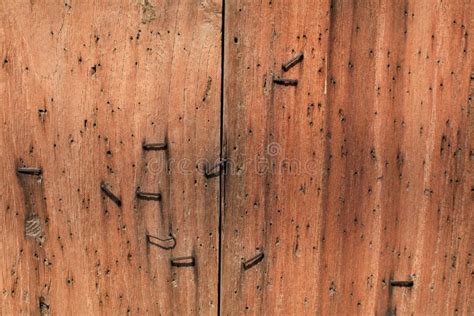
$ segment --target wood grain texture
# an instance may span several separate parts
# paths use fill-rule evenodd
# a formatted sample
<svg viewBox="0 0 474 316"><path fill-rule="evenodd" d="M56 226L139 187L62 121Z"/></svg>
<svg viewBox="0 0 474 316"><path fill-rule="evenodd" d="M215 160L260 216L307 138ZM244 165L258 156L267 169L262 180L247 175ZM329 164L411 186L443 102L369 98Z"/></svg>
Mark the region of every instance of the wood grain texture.
<svg viewBox="0 0 474 316"><path fill-rule="evenodd" d="M222 238L222 309L224 316L245 312L256 314L314 313L317 306L320 275L317 269L319 259L321 226L319 218L321 214L317 205L322 203L323 175L320 171L324 168L326 135L322 106L325 102L325 89L329 17L329 4L325 1L300 1L293 3L235 1L226 3L225 48L225 73L224 128L226 153L229 160L229 169L225 181L225 189ZM284 74L281 65L300 51L304 52L304 60ZM243 270L241 263L262 251L266 257L250 270ZM273 85L272 80L275 76L299 80L297 87ZM254 12L260 12L260 18L255 18Z"/></svg>
<svg viewBox="0 0 474 316"><path fill-rule="evenodd" d="M224 142L230 170L225 177L222 222L222 311L226 316L241 313L260 314L419 314L424 315L473 314L473 267L474 235L472 79L473 57L471 35L473 28L473 1L365 1L263 1L230 1L226 3L224 74ZM304 52L304 61L284 74L280 66L300 51ZM263 250L265 258L252 268L244 271L242 262ZM300 80L295 88L271 84L273 76ZM390 280L414 280L414 288L390 287Z"/></svg>
<svg viewBox="0 0 474 316"><path fill-rule="evenodd" d="M218 314L231 315L372 314L467 315L474 314L474 184L473 53L473 0L364 0L226 1L224 17L222 0L182 1L134 0L94 1L4 1L0 1L0 45L1 49L0 90L0 180L0 314L81 315L110 314ZM222 158L228 159L225 176L206 178L202 171ZM147 240L147 234L163 239L173 236L163 250ZM285 72L281 65L303 51L304 59ZM40 175L16 174L17 167L42 168ZM136 190L161 194L154 200L137 199ZM143 150L143 143L167 143L166 150ZM389 286L391 280L415 282L411 288ZM298 80L297 86L276 84L274 78Z"/></svg>
<svg viewBox="0 0 474 316"><path fill-rule="evenodd" d="M218 221L219 182L214 179L207 180L193 163L202 159L217 160L220 152L221 1L182 1L0 1L0 45L2 57L1 75L0 147L1 176L0 199L1 220L0 225L0 314L6 315L181 314L215 314L217 309ZM147 243L146 234L166 238L172 233L177 242L175 249L164 250ZM39 218L41 232L31 237L25 234L25 222L30 215ZM193 267L171 267L170 258L194 255L197 264ZM142 191L162 193L161 202L137 200L134 195L138 186ZM42 167L42 176L16 176L16 166ZM123 206L117 207L99 188L103 181L121 200ZM167 151L142 151L142 142L168 143ZM37 224L28 223L30 231Z"/></svg>

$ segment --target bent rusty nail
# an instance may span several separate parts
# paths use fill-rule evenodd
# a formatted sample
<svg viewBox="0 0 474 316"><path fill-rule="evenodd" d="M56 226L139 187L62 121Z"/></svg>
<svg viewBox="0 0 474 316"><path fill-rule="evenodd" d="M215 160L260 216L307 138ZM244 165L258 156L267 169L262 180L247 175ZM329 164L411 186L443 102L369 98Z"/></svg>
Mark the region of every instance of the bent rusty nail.
<svg viewBox="0 0 474 316"><path fill-rule="evenodd" d="M120 207L122 204L121 199L114 194L108 187L105 183L101 183L100 187L101 189L107 197L109 197L116 205Z"/></svg>
<svg viewBox="0 0 474 316"><path fill-rule="evenodd" d="M390 283L390 285L396 287L410 287L414 286L414 282L412 281L401 281L391 280Z"/></svg>
<svg viewBox="0 0 474 316"><path fill-rule="evenodd" d="M142 192L137 189L136 193L136 197L139 199L145 200L160 201L161 201L161 195L162 194L158 193Z"/></svg>
<svg viewBox="0 0 474 316"><path fill-rule="evenodd" d="M147 144L145 142L142 146L143 150L149 151L154 150L163 150L167 149L167 144L165 143L151 143Z"/></svg>
<svg viewBox="0 0 474 316"><path fill-rule="evenodd" d="M182 257L172 258L170 261L172 266L179 267L190 267L195 265L195 259L193 256L190 256L186 257Z"/></svg>
<svg viewBox="0 0 474 316"><path fill-rule="evenodd" d="M298 80L294 79L278 78L274 78L273 81L276 84L287 86L297 86L298 82Z"/></svg>
<svg viewBox="0 0 474 316"><path fill-rule="evenodd" d="M34 168L24 167L20 167L18 168L17 169L17 173L21 174L32 175L41 175L42 173L42 169L40 168Z"/></svg>
<svg viewBox="0 0 474 316"><path fill-rule="evenodd" d="M282 68L285 72L287 71L300 62L304 59L304 54L301 52L300 52L287 62L283 64L282 63Z"/></svg>
<svg viewBox="0 0 474 316"><path fill-rule="evenodd" d="M176 240L174 236L172 235L171 234L169 238L163 239L150 235L146 234L147 242L162 249L167 250L174 249L176 245ZM162 245L154 240L164 243L162 242L167 243L171 242L171 244L167 246L166 245Z"/></svg>
<svg viewBox="0 0 474 316"><path fill-rule="evenodd" d="M218 163L211 167L206 166L204 174L206 178L210 178L215 177L220 175L221 173L225 168L227 160L225 158ZM217 168L218 168L220 169L215 172L211 172Z"/></svg>
<svg viewBox="0 0 474 316"><path fill-rule="evenodd" d="M263 252L259 254L242 263L243 269L246 270L250 269L251 268L263 260L264 256L264 252Z"/></svg>

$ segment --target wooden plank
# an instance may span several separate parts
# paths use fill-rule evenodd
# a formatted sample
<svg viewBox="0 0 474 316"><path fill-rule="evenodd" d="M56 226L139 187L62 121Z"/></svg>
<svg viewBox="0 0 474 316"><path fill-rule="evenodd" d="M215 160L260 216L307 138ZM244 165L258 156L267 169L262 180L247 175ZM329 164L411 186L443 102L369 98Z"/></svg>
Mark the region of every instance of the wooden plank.
<svg viewBox="0 0 474 316"><path fill-rule="evenodd" d="M231 2L226 5L225 34L225 145L230 169L225 179L222 246L222 313L316 314L469 314L473 312L472 257L474 241L472 184L474 180L472 170L473 126L470 79L473 67L473 50L469 44L473 5L471 1L402 1L384 2L368 1L295 1L290 4L272 1L261 3ZM304 61L284 74L280 65L299 51L304 52ZM275 86L270 83L274 75L299 80L296 87ZM263 251L264 259L250 269L244 270L241 262ZM414 281L412 288L390 287L390 280ZM302 168L309 162L310 170Z"/></svg>
<svg viewBox="0 0 474 316"><path fill-rule="evenodd" d="M0 122L1 168L0 207L1 212L0 243L0 314L79 314L215 314L217 309L218 223L219 183L214 179L206 179L194 164L198 159L217 160L220 152L221 1L171 1L137 0L133 1L1 1L0 6L1 21L0 36L2 67L0 71L1 101ZM176 240L176 247L166 250L147 242L147 234L164 239L172 234ZM42 176L16 175L16 166L42 167ZM136 199L137 186L141 191L161 194L161 201ZM194 256L194 266L172 266L171 258ZM167 142L167 150L142 150L143 142L156 143ZM100 190L101 181L121 200L121 207Z"/></svg>
<svg viewBox="0 0 474 316"><path fill-rule="evenodd" d="M224 142L229 163L225 181L224 210L222 216L222 283L221 302L223 314L228 315L243 313L277 315L313 313L319 311L320 301L316 294L322 286L318 266L320 261L321 209L325 189L323 185L327 131L325 126L327 61L329 18L329 1L294 1L290 2L270 1L232 1L226 3L225 15L224 116ZM304 52L304 60L285 72L281 66L300 52ZM246 271L242 263L263 251L264 259ZM276 85L271 81L275 78L298 79L297 86Z"/></svg>

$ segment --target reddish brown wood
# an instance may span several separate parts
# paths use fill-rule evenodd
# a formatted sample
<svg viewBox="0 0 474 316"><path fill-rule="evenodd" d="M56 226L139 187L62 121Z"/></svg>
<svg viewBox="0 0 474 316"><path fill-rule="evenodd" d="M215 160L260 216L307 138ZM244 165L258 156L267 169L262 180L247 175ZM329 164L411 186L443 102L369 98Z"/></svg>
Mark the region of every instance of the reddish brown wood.
<svg viewBox="0 0 474 316"><path fill-rule="evenodd" d="M154 314L218 314L231 315L374 314L469 315L474 313L473 257L474 247L474 148L472 104L474 66L472 40L474 4L472 0L320 1L226 1L224 17L222 0L176 1L141 0L40 2L41 1L0 1L0 45L2 54L0 74L0 161L3 167L0 172L0 314ZM302 51L304 59L286 71L281 67ZM19 167L42 168L40 172L17 173ZM221 73L222 44L224 49L224 73ZM220 31L224 22L224 41Z"/></svg>
<svg viewBox="0 0 474 316"><path fill-rule="evenodd" d="M320 300L317 294L323 287L318 269L322 223L321 206L325 192L324 175L327 135L325 124L326 102L326 82L329 18L329 3L325 1L299 1L288 3L272 1L258 2L236 1L226 3L224 128L226 153L229 159L229 171L225 179L225 188L222 239L222 287L221 298L223 314L230 315L245 312L253 314L299 314L320 311ZM281 66L302 50L305 59L285 73ZM264 251L263 261L248 270L242 269L242 262ZM272 84L273 78L298 79L297 87ZM255 18L255 12L259 12L259 18Z"/></svg>
<svg viewBox="0 0 474 316"><path fill-rule="evenodd" d="M27 314L80 315L111 314L215 314L217 310L218 218L218 180L206 180L193 163L200 159L217 160L220 152L221 1L171 1L137 0L126 1L0 1L0 41L2 64L0 71L0 98L2 105L0 113L0 180L0 239L0 314L9 315ZM147 234L166 239L171 232L176 239L176 248L165 250L147 243ZM42 232L37 238L24 235L24 220L36 213ZM43 176L16 176L16 165L39 166L44 169ZM194 256L196 265L192 267L173 267L170 259L183 256ZM162 193L161 201L136 200L136 187L146 192ZM122 201L121 208L101 192L100 185L103 180ZM142 142L156 143L167 142L166 151L143 151ZM184 159L192 164L179 164Z"/></svg>
<svg viewBox="0 0 474 316"><path fill-rule="evenodd" d="M224 314L250 313L255 314L418 314L469 314L473 313L472 256L474 250L472 176L473 123L470 84L473 50L470 44L473 5L471 1L354 1L230 2L226 4L225 89L225 143L231 169L225 180L223 224L222 307ZM304 62L283 74L280 66L299 51L304 51ZM251 269L243 271L241 262L261 251L265 251L265 258ZM298 87L271 86L272 76L298 79ZM414 280L413 288L390 287L392 280ZM309 173L301 167L308 163L315 168ZM259 163L268 167L260 173L256 172Z"/></svg>

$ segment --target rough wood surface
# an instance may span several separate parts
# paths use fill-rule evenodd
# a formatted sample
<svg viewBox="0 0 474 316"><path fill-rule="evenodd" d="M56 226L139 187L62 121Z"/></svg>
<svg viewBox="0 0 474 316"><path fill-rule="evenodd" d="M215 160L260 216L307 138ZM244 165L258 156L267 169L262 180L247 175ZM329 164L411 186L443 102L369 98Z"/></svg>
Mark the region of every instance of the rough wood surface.
<svg viewBox="0 0 474 316"><path fill-rule="evenodd" d="M375 314L466 315L474 314L474 185L473 52L472 40L474 4L472 0L322 0L269 1L220 0L0 1L0 104L0 315L218 314L229 315ZM413 287L391 287L391 281L413 281ZM219 158L227 158L226 173L219 177ZM281 67L301 52L305 55L289 68ZM216 177L205 177L205 168Z"/></svg>
<svg viewBox="0 0 474 316"><path fill-rule="evenodd" d="M217 310L218 220L219 183L214 179L207 180L194 164L198 159L217 160L220 152L221 1L128 1L0 1L0 47L1 51L0 90L0 160L1 166L0 215L0 314L60 315L127 314L215 314ZM177 247L169 251L147 243L147 234L163 238L174 235ZM171 257L194 256L196 265L192 267L171 267ZM161 201L136 200L135 193L138 186L142 191L162 193ZM42 167L42 176L16 175L16 166ZM157 143L166 141L168 146L166 151L143 151L142 142ZM101 181L122 201L120 208L100 190Z"/></svg>
<svg viewBox="0 0 474 316"><path fill-rule="evenodd" d="M472 94L473 50L471 38L473 27L473 1L341 1L228 1L225 10L225 68L224 141L230 169L225 180L222 239L222 310L225 315L244 313L276 315L296 314L418 314L423 315L470 314L474 313L473 296L474 209L473 200L473 137ZM280 66L302 50L304 61L285 73ZM265 259L246 271L242 262L263 251ZM298 79L298 86L272 85L272 77ZM413 288L391 287L390 280L414 280Z"/></svg>

